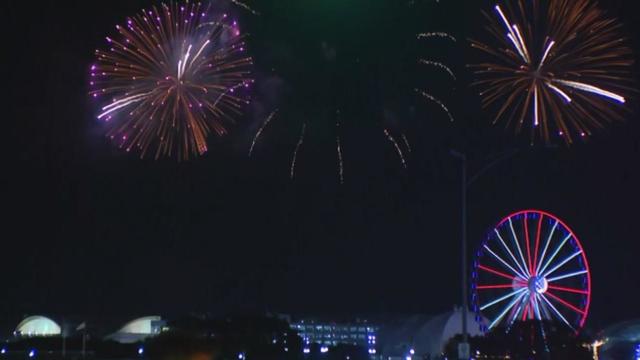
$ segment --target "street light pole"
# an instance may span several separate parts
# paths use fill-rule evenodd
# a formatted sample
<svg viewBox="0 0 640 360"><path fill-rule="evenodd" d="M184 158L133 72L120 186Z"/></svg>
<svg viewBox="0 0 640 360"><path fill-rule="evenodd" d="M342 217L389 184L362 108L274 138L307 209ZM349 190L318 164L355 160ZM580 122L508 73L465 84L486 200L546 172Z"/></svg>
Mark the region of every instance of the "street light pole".
<svg viewBox="0 0 640 360"><path fill-rule="evenodd" d="M464 344L468 344L467 312L469 308L468 299L468 288L467 251L468 244L467 239L467 161L465 156L462 162L462 184L461 186L462 210L461 220L462 224L462 252L461 256L462 266L462 292L464 300L463 303L462 319L463 339Z"/></svg>
<svg viewBox="0 0 640 360"><path fill-rule="evenodd" d="M468 250L467 235L467 195L468 187L473 183L488 170L503 161L513 157L520 151L515 149L500 156L485 166L467 181L467 157L464 153L453 150L450 151L450 154L461 161L461 260L462 278L461 282L462 288L462 320L463 346L465 349L465 354L468 350L468 341L469 337L467 319L469 306L468 301L468 271L467 254Z"/></svg>
<svg viewBox="0 0 640 360"><path fill-rule="evenodd" d="M461 260L462 278L461 282L462 290L462 321L463 343L468 343L468 330L467 323L468 303L467 254L467 158L465 154L452 150L451 155L457 158L461 161L461 244Z"/></svg>

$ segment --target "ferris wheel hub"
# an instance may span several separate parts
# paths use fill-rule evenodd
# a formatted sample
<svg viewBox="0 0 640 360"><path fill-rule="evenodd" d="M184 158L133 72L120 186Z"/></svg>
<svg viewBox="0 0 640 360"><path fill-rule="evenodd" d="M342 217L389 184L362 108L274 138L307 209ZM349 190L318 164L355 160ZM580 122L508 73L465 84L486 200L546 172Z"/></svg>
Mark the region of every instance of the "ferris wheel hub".
<svg viewBox="0 0 640 360"><path fill-rule="evenodd" d="M529 279L528 284L528 288L530 292L530 293L535 294L535 293L539 294L543 294L547 292L548 288L548 281L543 277L533 276Z"/></svg>

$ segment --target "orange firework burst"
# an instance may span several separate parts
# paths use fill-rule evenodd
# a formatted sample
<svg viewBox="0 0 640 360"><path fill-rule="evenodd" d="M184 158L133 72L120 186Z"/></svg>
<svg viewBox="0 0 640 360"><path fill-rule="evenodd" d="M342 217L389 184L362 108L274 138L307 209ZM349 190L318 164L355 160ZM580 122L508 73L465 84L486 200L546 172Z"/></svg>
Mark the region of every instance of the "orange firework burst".
<svg viewBox="0 0 640 360"><path fill-rule="evenodd" d="M97 117L107 124L107 136L126 151L138 150L142 157L152 151L156 157L173 157L184 160L207 152L206 138L212 133L224 135L228 125L233 123L249 100L247 89L253 81L249 78L252 59L246 55L245 44L238 25L225 14L216 12L212 6L187 1L182 4L173 2L142 11L138 15L128 19L126 26L117 26L118 39L108 37L109 48L105 51L96 50L97 62L91 68L91 96L99 101L100 111Z"/></svg>
<svg viewBox="0 0 640 360"><path fill-rule="evenodd" d="M629 82L633 54L620 34L621 26L616 20L608 17L594 0L513 0L495 6L495 15L485 14L490 22L488 30L496 42L491 45L472 40L472 46L483 51L491 60L472 66L479 79L473 85L480 87L483 107L494 107L498 109L495 121L506 120L508 127L514 127L517 133L529 129L532 144L538 137L548 144L556 134L570 144L577 138L590 136L593 130L600 128L613 120L621 120L627 94L632 91Z"/></svg>

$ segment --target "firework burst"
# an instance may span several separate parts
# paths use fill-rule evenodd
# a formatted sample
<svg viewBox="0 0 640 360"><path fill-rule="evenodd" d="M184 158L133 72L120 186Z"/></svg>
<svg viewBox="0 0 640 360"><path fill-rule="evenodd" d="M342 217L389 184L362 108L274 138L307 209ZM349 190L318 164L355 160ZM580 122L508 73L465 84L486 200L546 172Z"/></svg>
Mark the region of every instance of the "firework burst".
<svg viewBox="0 0 640 360"><path fill-rule="evenodd" d="M503 5L497 4L493 15L485 14L490 21L488 29L495 41L490 45L477 41L472 41L472 46L484 52L491 60L472 66L479 79L473 84L481 89L482 104L486 108L494 107L498 109L495 122L503 120L517 132L529 131L532 144L538 138L549 144L555 134L571 145L575 138L588 137L595 130L614 120L621 120L623 106L627 100L624 94L632 91L629 86L630 70L633 61L625 40L620 34L621 26L616 20L608 17L593 0L514 0Z"/></svg>
<svg viewBox="0 0 640 360"><path fill-rule="evenodd" d="M255 157L260 151L263 142L269 142L275 127L287 118L296 123L300 130L296 130L297 141L290 144L291 155L287 159L289 179L295 180L303 175L301 166L312 154L303 149L317 145L316 141L323 141L331 146L331 156L335 162L336 181L340 184L348 183L351 172L348 167L357 152L351 141L366 132L360 126L375 126L378 144L393 155L404 169L409 169L412 151L411 137L407 134L403 115L413 116L413 102L408 106L411 96L399 96L398 94L412 95L429 106L429 111L442 112L453 122L454 116L427 81L408 88L397 89L393 87L415 80L414 75L409 71L401 70L397 64L407 65L407 61L415 62L415 67L430 73L441 73L456 82L454 70L444 62L419 56L417 52L409 51L392 45L384 50L390 56L373 57L366 53L356 61L363 70L386 67L390 70L373 76L367 71L345 71L352 66L351 56L341 56L342 48L322 39L320 52L306 51L297 55L312 55L311 59L296 58L292 64L288 55L285 65L270 66L274 75L285 69L284 75L276 75L279 79L287 74L297 74L285 80L296 88L294 98L298 97L308 106L318 106L310 116L299 116L300 111L292 111L295 101L290 98L289 103L277 105L280 109L260 117L261 124L248 142L249 157ZM456 37L444 32L406 33L401 32L402 36L408 35L421 46L434 42L457 43ZM407 75L411 77L405 81L397 81L398 77ZM352 96L350 88L358 89L358 96ZM362 88L363 83L377 84L368 88ZM322 64L322 73L318 67L307 64ZM243 7L241 2L233 1L237 5ZM376 40L371 45L379 46ZM275 105L267 110L275 110ZM357 37L358 44L363 40ZM368 41L377 37L370 36Z"/></svg>
<svg viewBox="0 0 640 360"><path fill-rule="evenodd" d="M210 134L225 135L227 126L234 123L249 100L246 89L254 81L249 78L252 59L246 55L246 47L237 22L230 20L227 14L216 12L212 4L187 2L181 3L173 2L142 11L137 15L128 19L125 26L116 26L117 38L106 37L110 48L96 51L97 62L91 68L91 94L101 105L97 118L106 124L108 136L122 149L139 151L142 158L152 152L156 158L173 157L182 160L207 153L207 138Z"/></svg>

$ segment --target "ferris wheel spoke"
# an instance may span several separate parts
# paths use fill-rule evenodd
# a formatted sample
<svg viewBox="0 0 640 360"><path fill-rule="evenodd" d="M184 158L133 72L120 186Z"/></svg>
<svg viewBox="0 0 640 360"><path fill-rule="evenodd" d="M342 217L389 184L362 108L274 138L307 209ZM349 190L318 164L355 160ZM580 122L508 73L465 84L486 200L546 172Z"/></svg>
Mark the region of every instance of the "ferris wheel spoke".
<svg viewBox="0 0 640 360"><path fill-rule="evenodd" d="M483 265L478 265L478 269L485 271L504 278L514 281L514 279L518 282L524 283L526 281L522 278L519 278L512 275L507 274L491 268L487 267Z"/></svg>
<svg viewBox="0 0 640 360"><path fill-rule="evenodd" d="M547 279L547 280L549 283L573 277L578 276L585 274L589 273L588 272L587 270L583 270L581 271L573 272L571 273L562 275Z"/></svg>
<svg viewBox="0 0 640 360"><path fill-rule="evenodd" d="M531 273L529 272L527 263L523 255L523 253L521 247L519 243L519 240L515 232L513 225L512 219L510 217L509 222L510 228L513 239L516 246L521 259L524 271L528 276L531 276ZM525 220L526 222L526 217Z"/></svg>
<svg viewBox="0 0 640 360"><path fill-rule="evenodd" d="M540 296L543 300L553 311L562 321L574 331L575 331L575 329L567 320L555 306L546 298L544 294L540 294Z"/></svg>
<svg viewBox="0 0 640 360"><path fill-rule="evenodd" d="M531 306L531 302L529 300L525 306L523 313L522 320L523 321L527 320L529 313L530 310L529 310Z"/></svg>
<svg viewBox="0 0 640 360"><path fill-rule="evenodd" d="M568 241L572 236L573 238L573 234L569 233L570 234L566 236L553 253L549 258L545 264L539 271L539 273L544 273L546 269L551 263L555 258L560 251Z"/></svg>
<svg viewBox="0 0 640 360"><path fill-rule="evenodd" d="M482 290L501 289L513 289L514 285L515 284L505 284L503 285L480 285L475 288L478 290ZM523 285L522 287L524 286L524 283L519 283Z"/></svg>
<svg viewBox="0 0 640 360"><path fill-rule="evenodd" d="M555 295L550 292L545 293L554 300L568 308L582 315L585 315L585 311L577 307Z"/></svg>
<svg viewBox="0 0 640 360"><path fill-rule="evenodd" d="M543 249L543 251L539 259L539 261L537 265L535 273L539 273L539 268L543 261L549 246L552 238L558 225L559 225L559 221L556 220L555 223L547 237L546 243Z"/></svg>
<svg viewBox="0 0 640 360"><path fill-rule="evenodd" d="M522 279L524 282L526 278L527 280L527 276L520 272L515 269L504 260L487 246L485 244L484 248L499 261L506 267L514 273L517 277Z"/></svg>
<svg viewBox="0 0 640 360"><path fill-rule="evenodd" d="M509 317L510 319L509 323L511 324L508 326L512 326L515 321L520 317L520 313L524 311L524 308L527 302L528 298L526 295L530 294L527 292L524 297L521 298L519 304L517 308L515 308L515 311L512 311Z"/></svg>
<svg viewBox="0 0 640 360"><path fill-rule="evenodd" d="M534 275L537 274L538 254L539 247L540 243L542 224L542 220L543 222L544 215L540 215L540 216L537 227L536 238L534 252L534 258L532 267L532 271Z"/></svg>
<svg viewBox="0 0 640 360"><path fill-rule="evenodd" d="M527 213L525 213L524 216L524 223L525 241L527 256L527 262L528 266L527 268L528 270L530 275L533 273L531 253L530 240L530 234L529 234Z"/></svg>
<svg viewBox="0 0 640 360"><path fill-rule="evenodd" d="M521 288L519 289L514 291L508 294L488 303L479 308L483 311L488 308L493 306L506 300L519 294L526 293L524 292L528 289L526 288Z"/></svg>
<svg viewBox="0 0 640 360"><path fill-rule="evenodd" d="M552 316L551 311L549 307L545 302L541 300L539 295L537 293L535 296L536 301L535 299L537 305L540 312L540 320L547 319L552 319Z"/></svg>
<svg viewBox="0 0 640 360"><path fill-rule="evenodd" d="M557 265L550 270L546 272L541 276L543 277L547 277L556 271L563 266L576 257L582 254L581 250L569 256L563 260Z"/></svg>
<svg viewBox="0 0 640 360"><path fill-rule="evenodd" d="M510 256L516 266L521 271L519 272L516 271L514 272L520 274L522 278L526 278L529 276L524 276L526 273L519 263L516 259L513 253L510 249L506 244L506 243L502 237L497 229L493 229L504 248Z"/></svg>
<svg viewBox="0 0 640 360"><path fill-rule="evenodd" d="M538 320L542 320L542 317L540 309L540 305L539 303L537 293L531 300L532 306L534 313L534 317Z"/></svg>
<svg viewBox="0 0 640 360"><path fill-rule="evenodd" d="M507 305L496 319L489 325L489 329L493 328L502 319L527 293L527 292L523 291L526 289L523 289L521 294L515 298L512 302Z"/></svg>
<svg viewBox="0 0 640 360"><path fill-rule="evenodd" d="M548 285L548 289L549 289L566 292L580 294L584 295L588 295L590 293L588 292L589 291L572 288L557 286L552 285Z"/></svg>

